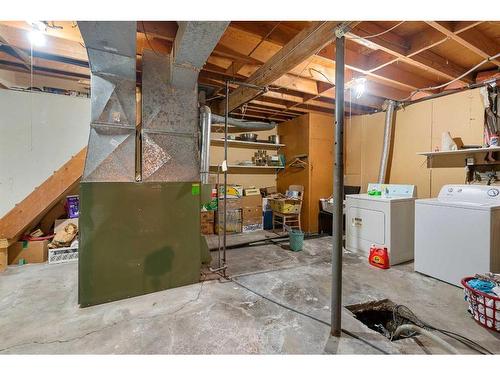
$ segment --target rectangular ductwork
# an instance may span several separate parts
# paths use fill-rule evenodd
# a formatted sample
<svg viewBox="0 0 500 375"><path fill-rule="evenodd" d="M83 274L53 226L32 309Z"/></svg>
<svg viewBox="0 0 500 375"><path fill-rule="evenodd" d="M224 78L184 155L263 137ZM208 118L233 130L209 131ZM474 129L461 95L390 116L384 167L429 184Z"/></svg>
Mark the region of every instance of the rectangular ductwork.
<svg viewBox="0 0 500 375"><path fill-rule="evenodd" d="M180 22L171 55L164 55L145 50L143 54L142 68L142 181L200 181L199 119L197 81L199 72L227 27L229 22Z"/></svg>
<svg viewBox="0 0 500 375"><path fill-rule="evenodd" d="M86 160L82 181L90 182L109 181L135 181L135 159L136 93L136 22L105 22L89 21L78 23L83 38L86 46L92 75L91 80L91 127Z"/></svg>

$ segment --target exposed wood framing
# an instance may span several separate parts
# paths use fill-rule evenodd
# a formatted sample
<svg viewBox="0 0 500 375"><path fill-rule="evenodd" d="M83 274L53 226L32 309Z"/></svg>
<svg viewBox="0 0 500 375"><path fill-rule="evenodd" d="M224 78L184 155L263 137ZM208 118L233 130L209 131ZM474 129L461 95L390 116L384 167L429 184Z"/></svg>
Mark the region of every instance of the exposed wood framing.
<svg viewBox="0 0 500 375"><path fill-rule="evenodd" d="M338 24L338 22L317 21L312 23L298 34L279 51L275 54L262 66L249 77L246 82L259 86L267 86L275 81L290 70L314 54L334 39L335 28ZM251 89L246 87L239 87L229 96L229 110L231 111L254 98L258 93Z"/></svg>
<svg viewBox="0 0 500 375"><path fill-rule="evenodd" d="M21 202L0 219L0 238L7 239L17 238L27 230L34 221L38 220L71 189L77 184L82 175L86 153L86 147L74 156L36 189Z"/></svg>
<svg viewBox="0 0 500 375"><path fill-rule="evenodd" d="M487 59L496 54L500 51L498 44L481 34L477 35L477 31L472 34L469 31L469 38L463 37L453 30L453 25L445 22L427 21L425 22L449 38L457 42L469 50L481 57ZM500 66L500 60L491 60L495 65ZM474 33L475 37L471 38Z"/></svg>

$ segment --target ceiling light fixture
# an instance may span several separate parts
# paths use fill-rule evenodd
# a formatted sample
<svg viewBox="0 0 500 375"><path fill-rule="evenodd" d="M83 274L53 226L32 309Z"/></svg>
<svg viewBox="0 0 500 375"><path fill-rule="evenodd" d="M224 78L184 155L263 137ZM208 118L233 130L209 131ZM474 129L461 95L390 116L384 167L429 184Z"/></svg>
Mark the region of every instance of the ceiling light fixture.
<svg viewBox="0 0 500 375"><path fill-rule="evenodd" d="M26 21L32 28L32 30L28 33L28 37L30 41L33 46L37 46L39 47L45 45L46 38L45 37L44 32L46 32L47 28L47 26L45 22L39 21Z"/></svg>
<svg viewBox="0 0 500 375"><path fill-rule="evenodd" d="M359 78L355 79L354 83L352 88L354 89L355 97L358 99L363 95L366 90L366 78L362 77L363 78Z"/></svg>
<svg viewBox="0 0 500 375"><path fill-rule="evenodd" d="M39 47L44 46L45 44L45 36L41 31L37 30L31 30L33 31L29 32L28 37L32 45Z"/></svg>

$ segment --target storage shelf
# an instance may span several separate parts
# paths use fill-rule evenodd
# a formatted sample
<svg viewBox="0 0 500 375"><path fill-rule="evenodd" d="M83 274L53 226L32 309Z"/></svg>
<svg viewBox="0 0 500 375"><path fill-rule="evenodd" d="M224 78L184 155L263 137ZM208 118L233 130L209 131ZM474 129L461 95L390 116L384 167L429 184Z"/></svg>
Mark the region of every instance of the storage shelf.
<svg viewBox="0 0 500 375"><path fill-rule="evenodd" d="M233 140L227 139L228 147L252 148L253 149L278 149L286 146L283 144L275 144L266 142L262 142L256 141L257 142L237 140ZM211 144L217 146L224 146L224 139L211 139Z"/></svg>
<svg viewBox="0 0 500 375"><path fill-rule="evenodd" d="M228 172L239 173L272 173L285 168L282 166L264 166L248 165L228 164ZM219 166L217 165L211 165L210 168L211 171L217 171Z"/></svg>
<svg viewBox="0 0 500 375"><path fill-rule="evenodd" d="M496 152L500 152L500 147L490 147L486 148L463 149L451 151L445 151L423 152L418 152L417 155L421 155L429 157L437 156L454 155L462 155L483 153Z"/></svg>

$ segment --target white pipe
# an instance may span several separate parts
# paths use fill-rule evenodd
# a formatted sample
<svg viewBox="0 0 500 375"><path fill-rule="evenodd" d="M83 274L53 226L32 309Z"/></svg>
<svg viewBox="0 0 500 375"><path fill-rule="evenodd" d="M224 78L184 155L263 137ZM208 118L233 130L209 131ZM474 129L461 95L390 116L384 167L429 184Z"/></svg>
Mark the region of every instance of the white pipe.
<svg viewBox="0 0 500 375"><path fill-rule="evenodd" d="M396 102L392 100L387 100L387 107L385 119L384 135L382 152L379 171L378 182L380 184L384 184L386 181L389 158L390 147L392 140L392 128L394 112Z"/></svg>
<svg viewBox="0 0 500 375"><path fill-rule="evenodd" d="M440 345L451 353L454 354L459 354L457 349L444 340L432 333L428 330L413 324L403 324L398 327L394 333L393 338L397 338L402 332L407 331L411 331L416 332L431 339L436 343Z"/></svg>

